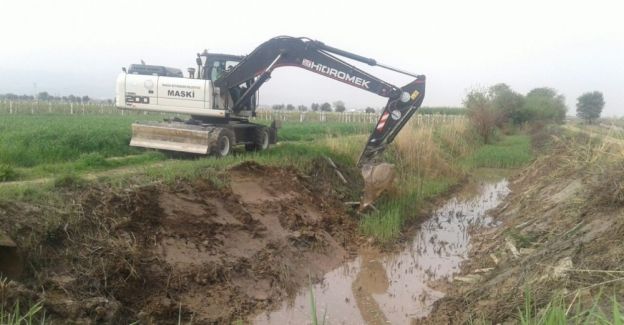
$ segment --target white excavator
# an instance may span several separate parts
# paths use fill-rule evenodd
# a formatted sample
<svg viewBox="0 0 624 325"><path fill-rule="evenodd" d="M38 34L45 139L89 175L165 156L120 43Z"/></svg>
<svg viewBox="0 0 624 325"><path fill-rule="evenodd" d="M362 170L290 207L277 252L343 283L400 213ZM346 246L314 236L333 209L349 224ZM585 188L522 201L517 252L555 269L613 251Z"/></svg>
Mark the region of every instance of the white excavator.
<svg viewBox="0 0 624 325"><path fill-rule="evenodd" d="M189 68L186 78L180 69L154 65L134 64L127 69L123 68L116 81L116 106L121 109L185 114L191 117L185 121L177 119L160 122L138 122L132 124L131 146L204 155L227 156L235 145L244 145L247 150L264 150L277 141L277 131L275 121L270 127L250 122L250 118L255 116L259 89L271 76L271 72L278 67L289 66L298 67L388 98L388 102L371 134L357 163L362 170L366 184L383 183L394 175L390 167L378 168L380 155L420 106L425 94L425 76L411 73L379 63L375 60L332 47L312 39L281 36L266 41L246 56L202 52L197 54L196 62L197 68ZM338 58L346 58L413 77L413 81L402 87L398 87L382 80Z"/></svg>

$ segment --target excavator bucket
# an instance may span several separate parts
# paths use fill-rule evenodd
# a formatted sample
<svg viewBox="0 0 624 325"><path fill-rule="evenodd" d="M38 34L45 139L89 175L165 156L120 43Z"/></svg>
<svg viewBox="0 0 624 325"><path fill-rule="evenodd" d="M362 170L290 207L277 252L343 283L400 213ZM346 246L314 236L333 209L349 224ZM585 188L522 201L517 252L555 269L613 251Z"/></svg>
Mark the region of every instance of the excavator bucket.
<svg viewBox="0 0 624 325"><path fill-rule="evenodd" d="M130 144L132 146L189 153L200 154L207 154L210 148L211 132L214 128L187 124L178 122L170 122L166 123L132 123L132 138Z"/></svg>
<svg viewBox="0 0 624 325"><path fill-rule="evenodd" d="M394 165L386 163L380 163L379 160L384 151L421 105L424 98L425 90L425 76L418 76L417 79L401 88L403 94L398 98L391 98L388 102L375 127L358 161L358 165L361 169L365 186L360 204L360 211L369 206L387 189L391 186L396 175Z"/></svg>
<svg viewBox="0 0 624 325"><path fill-rule="evenodd" d="M393 164L385 163L381 163L376 165L370 164L363 165L361 170L364 181L364 190L360 204L360 212L368 207L386 190L391 187L396 176L395 167Z"/></svg>

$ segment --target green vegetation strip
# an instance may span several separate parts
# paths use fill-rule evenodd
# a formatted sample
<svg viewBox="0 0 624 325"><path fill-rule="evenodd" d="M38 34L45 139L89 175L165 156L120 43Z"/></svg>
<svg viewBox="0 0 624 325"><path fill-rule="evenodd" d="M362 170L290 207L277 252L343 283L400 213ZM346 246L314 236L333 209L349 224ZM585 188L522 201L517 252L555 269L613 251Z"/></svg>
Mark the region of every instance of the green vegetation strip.
<svg viewBox="0 0 624 325"><path fill-rule="evenodd" d="M396 161L401 178L398 183L399 192L382 198L377 203L378 210L361 219L360 228L363 234L373 237L380 243L385 244L398 239L405 224L417 216L417 211L427 202L444 193L460 181L461 175L447 175L427 176L416 168L401 165L401 161ZM476 168L516 168L524 166L532 160L532 155L529 136L524 134L515 134L517 135L503 136L497 143L482 145L476 141L466 142L465 138L457 139L458 143L472 147L469 154L463 157L457 157L457 153L448 146L438 145L452 169L470 172Z"/></svg>
<svg viewBox="0 0 624 325"><path fill-rule="evenodd" d="M467 167L472 168L486 167L491 168L515 168L520 167L528 163L532 158L530 139L528 135L521 134L502 137L504 138L496 143L483 145L472 154L464 159L464 163Z"/></svg>
<svg viewBox="0 0 624 325"><path fill-rule="evenodd" d="M128 166L135 166L163 160L168 158L163 154L130 147L131 125L135 120L163 120L161 115L128 116L114 115L97 116L29 115L6 115L0 121L0 182L35 179L62 174L103 171ZM368 133L372 126L366 123L312 122L287 122L279 132L280 141L310 141L333 137Z"/></svg>

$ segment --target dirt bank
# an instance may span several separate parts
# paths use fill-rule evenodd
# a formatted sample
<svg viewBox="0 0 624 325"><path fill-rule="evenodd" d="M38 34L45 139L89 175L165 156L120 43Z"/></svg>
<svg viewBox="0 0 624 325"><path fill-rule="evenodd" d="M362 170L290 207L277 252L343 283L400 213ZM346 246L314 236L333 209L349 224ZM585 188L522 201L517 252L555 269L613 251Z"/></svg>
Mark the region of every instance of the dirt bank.
<svg viewBox="0 0 624 325"><path fill-rule="evenodd" d="M344 207L343 200L353 200L354 193L343 185L336 184L331 169L327 169L324 160L320 160L312 175L302 175L293 169L265 167L252 163L244 163L226 172L226 185L218 186L205 179L171 185L153 184L121 189L98 185L67 192L63 207L12 202L0 205L0 231L5 231L17 245L20 258L13 258L12 281L0 283L0 302L7 308L19 299L22 304L42 301L49 319L59 323L127 323L139 320L143 324L177 323L178 317L196 324L229 323L276 305L308 282L309 277L318 278L344 261L357 240L355 220ZM9 269L3 266L3 272L8 274Z"/></svg>
<svg viewBox="0 0 624 325"><path fill-rule="evenodd" d="M623 190L624 178L622 149L592 143L584 136L556 136L546 153L512 182L512 193L492 214L502 224L498 228L477 232L471 251L471 260L463 266L463 276L452 283L445 298L438 300L430 317L413 322L419 324L459 324L475 322L500 323L517 323L528 291L531 295L533 313L541 314L550 301L561 301L565 311L570 315L591 307L602 289L609 299L615 296L620 302L624 300L623 278L624 252L624 200ZM606 312L610 316L612 307L607 303Z"/></svg>

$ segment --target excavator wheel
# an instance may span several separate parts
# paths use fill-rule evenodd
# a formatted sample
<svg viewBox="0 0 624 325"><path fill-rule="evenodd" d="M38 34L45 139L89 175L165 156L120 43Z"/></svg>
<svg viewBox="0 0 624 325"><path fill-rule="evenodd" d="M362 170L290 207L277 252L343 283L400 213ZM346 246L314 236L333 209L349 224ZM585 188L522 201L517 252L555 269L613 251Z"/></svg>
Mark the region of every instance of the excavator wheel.
<svg viewBox="0 0 624 325"><path fill-rule="evenodd" d="M262 127L254 130L253 143L245 144L245 149L248 151L261 151L265 150L269 147L270 139L268 128Z"/></svg>
<svg viewBox="0 0 624 325"><path fill-rule="evenodd" d="M211 153L218 157L223 157L227 156L231 152L233 147L235 144L235 138L234 134L231 130L222 128L218 132L216 138L211 147Z"/></svg>

